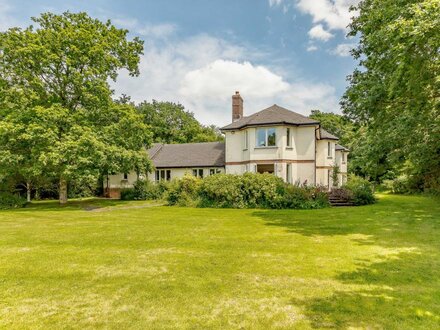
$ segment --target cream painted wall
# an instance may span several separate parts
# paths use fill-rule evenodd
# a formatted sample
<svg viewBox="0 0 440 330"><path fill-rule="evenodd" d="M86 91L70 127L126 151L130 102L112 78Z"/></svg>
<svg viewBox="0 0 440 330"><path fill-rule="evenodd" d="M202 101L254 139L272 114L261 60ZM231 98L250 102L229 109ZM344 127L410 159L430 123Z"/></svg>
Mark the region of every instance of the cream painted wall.
<svg viewBox="0 0 440 330"><path fill-rule="evenodd" d="M131 188L138 178L136 172L132 172L128 174L128 179L123 181L123 174L109 175L109 188ZM168 168L168 170L171 170L171 179L180 178L187 174L192 175L194 168ZM211 167L207 168L199 168L203 169L203 173L204 177L209 176ZM156 181L155 176L155 171L148 174L147 178L152 181ZM225 169L222 167L212 167L212 169L220 169L220 173L225 173ZM104 179L104 188L106 188L106 182ZM142 178L142 176L139 177Z"/></svg>
<svg viewBox="0 0 440 330"><path fill-rule="evenodd" d="M228 131L225 133L226 139L226 163L237 163L242 162L245 164L236 164L226 165L226 173L241 174L247 172L255 172L255 165L262 161L277 160L275 174L280 177L286 180L287 168L287 163L282 160L292 160L292 182L300 181L301 183L306 181L310 184L314 184L315 172L314 162L315 156L315 134L316 126L265 126L264 128L276 127L276 147L256 147L256 133L258 128L263 128L263 126L257 128L253 127L242 130ZM287 128L290 129L291 142L289 148L287 145ZM247 148L245 148L245 136L247 130L248 136ZM296 163L293 161L310 161L310 163Z"/></svg>
<svg viewBox="0 0 440 330"><path fill-rule="evenodd" d="M319 166L334 166L336 160L335 159L336 154L335 147L336 144L334 140L317 140L317 150L316 165ZM330 141L330 150L331 148L330 156L328 156L328 144Z"/></svg>

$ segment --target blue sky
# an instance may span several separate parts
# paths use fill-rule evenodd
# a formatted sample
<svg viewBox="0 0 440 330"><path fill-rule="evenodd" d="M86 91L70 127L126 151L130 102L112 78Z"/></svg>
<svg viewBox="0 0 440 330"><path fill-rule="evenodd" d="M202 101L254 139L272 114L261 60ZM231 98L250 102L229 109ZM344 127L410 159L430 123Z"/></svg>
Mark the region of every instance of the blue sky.
<svg viewBox="0 0 440 330"><path fill-rule="evenodd" d="M231 113L230 99L235 90L240 90L245 102L245 115L251 114L275 103L307 115L311 109L340 112L338 102L346 87L346 76L351 73L356 63L347 52L355 44L355 40L346 39L346 27L352 15L347 9L358 0L203 0L131 1L24 1L0 0L0 31L13 26L26 26L30 24L30 18L42 12L85 11L90 15L102 19L111 19L115 25L125 28L145 41L145 50L140 63L141 75L135 79L122 72L114 87L116 95L123 93L130 95L136 101L155 99L180 102L205 124L225 125L230 121Z"/></svg>

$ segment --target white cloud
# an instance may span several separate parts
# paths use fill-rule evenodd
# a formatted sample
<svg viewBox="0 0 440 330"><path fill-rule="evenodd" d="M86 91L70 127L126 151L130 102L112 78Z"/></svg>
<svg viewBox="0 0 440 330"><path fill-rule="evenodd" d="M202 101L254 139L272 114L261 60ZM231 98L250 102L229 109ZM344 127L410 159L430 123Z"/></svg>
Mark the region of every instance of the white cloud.
<svg viewBox="0 0 440 330"><path fill-rule="evenodd" d="M331 33L325 30L322 24L318 24L311 29L309 30L308 34L311 39L316 39L321 40L326 42L327 41L334 37L335 36Z"/></svg>
<svg viewBox="0 0 440 330"><path fill-rule="evenodd" d="M314 23L324 22L330 30L341 30L345 31L352 17L357 14L349 11L350 6L357 4L361 0L297 0L297 7L302 12L311 15Z"/></svg>
<svg viewBox="0 0 440 330"><path fill-rule="evenodd" d="M284 0L269 0L269 6L271 7L278 6L282 4Z"/></svg>
<svg viewBox="0 0 440 330"><path fill-rule="evenodd" d="M184 78L180 92L184 97L222 99L225 95L229 97L232 91L238 90L249 97L265 98L272 97L278 93L288 90L289 84L284 81L282 77L272 72L268 69L262 66L255 66L248 62L227 61L219 59L202 68L188 72Z"/></svg>
<svg viewBox="0 0 440 330"><path fill-rule="evenodd" d="M309 45L311 46L308 46L306 50L309 52L313 52L318 50L318 47L314 45Z"/></svg>
<svg viewBox="0 0 440 330"><path fill-rule="evenodd" d="M297 79L289 81L275 70L266 66L253 64L254 60L260 59L260 55L255 55L255 51L208 35L199 35L177 41L173 38L167 42L151 43L147 46L141 60L140 67L141 76L134 78L129 76L123 71L114 87L117 96L123 93L131 96L133 100L137 102L151 99L180 102L189 110L195 113L196 118L206 124L224 125L230 123L231 111L231 95L238 89L241 93L245 102L245 114L248 115L276 103L303 114L309 114L310 109L318 108L328 111L338 109L338 102L334 88L329 85Z"/></svg>
<svg viewBox="0 0 440 330"><path fill-rule="evenodd" d="M19 22L15 19L13 17L11 13L13 8L9 3L8 1L4 0L0 0L0 31L5 31L10 28L16 26L20 26Z"/></svg>
<svg viewBox="0 0 440 330"><path fill-rule="evenodd" d="M167 23L161 23L156 25L148 23L140 23L137 19L127 18L117 18L112 20L114 24L123 28L127 29L131 32L133 32L145 37L156 38L165 38L170 36L176 31L177 27L175 24Z"/></svg>
<svg viewBox="0 0 440 330"><path fill-rule="evenodd" d="M347 57L351 55L350 52L356 45L357 44L349 43L343 43L345 44L340 44L334 49L330 51L331 54L343 57Z"/></svg>

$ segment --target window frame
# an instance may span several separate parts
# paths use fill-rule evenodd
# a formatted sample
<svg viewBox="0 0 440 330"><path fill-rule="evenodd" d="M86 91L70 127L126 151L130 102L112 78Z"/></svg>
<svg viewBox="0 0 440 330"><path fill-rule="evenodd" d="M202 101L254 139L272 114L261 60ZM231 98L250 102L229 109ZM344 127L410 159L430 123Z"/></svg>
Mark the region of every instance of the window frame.
<svg viewBox="0 0 440 330"><path fill-rule="evenodd" d="M288 183L292 183L292 165L291 163L287 163L286 166L286 182Z"/></svg>
<svg viewBox="0 0 440 330"><path fill-rule="evenodd" d="M221 169L219 168L210 168L209 175L221 174Z"/></svg>
<svg viewBox="0 0 440 330"><path fill-rule="evenodd" d="M286 146L287 148L291 148L292 147L291 144L291 131L290 127L287 127L286 134Z"/></svg>
<svg viewBox="0 0 440 330"><path fill-rule="evenodd" d="M332 142L328 141L328 154L327 156L328 158L332 158L332 150L331 143Z"/></svg>
<svg viewBox="0 0 440 330"><path fill-rule="evenodd" d="M276 127L266 127L262 128L257 128L256 131L256 148L272 148L277 147L277 136ZM273 130L274 138L274 143L273 145L269 145L269 136L273 134L268 135L269 130ZM260 131L264 131L264 145L260 145L259 142L259 133Z"/></svg>
<svg viewBox="0 0 440 330"><path fill-rule="evenodd" d="M194 177L195 175L195 177L203 179L204 177L204 169L202 168L193 168L192 171Z"/></svg>
<svg viewBox="0 0 440 330"><path fill-rule="evenodd" d="M165 181L171 181L171 170L169 169L157 169L155 172L155 176L156 182Z"/></svg>
<svg viewBox="0 0 440 330"><path fill-rule="evenodd" d="M248 130L245 130L244 133L243 146L243 150L247 150L249 148L248 137Z"/></svg>

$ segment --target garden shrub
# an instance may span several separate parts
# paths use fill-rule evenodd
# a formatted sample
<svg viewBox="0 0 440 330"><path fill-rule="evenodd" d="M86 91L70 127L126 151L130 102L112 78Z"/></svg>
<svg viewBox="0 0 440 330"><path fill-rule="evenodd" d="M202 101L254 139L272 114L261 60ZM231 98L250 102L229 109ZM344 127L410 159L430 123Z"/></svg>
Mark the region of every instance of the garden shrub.
<svg viewBox="0 0 440 330"><path fill-rule="evenodd" d="M168 193L168 201L170 205L177 205L226 208L270 208L274 209L291 208L303 209L320 208L328 206L328 197L326 191L319 187L296 186L284 183L282 179L271 174L264 174L246 173L242 175L222 174L213 175L201 180L191 176L178 180L174 180L171 188Z"/></svg>
<svg viewBox="0 0 440 330"><path fill-rule="evenodd" d="M345 184L344 188L348 189L352 194L352 200L355 205L366 205L374 203L375 199L372 184L367 180L358 176L351 175L347 183Z"/></svg>
<svg viewBox="0 0 440 330"><path fill-rule="evenodd" d="M182 178L172 180L169 187L166 197L170 205L189 206L197 206L199 202L199 192L202 180L196 177L190 175L186 175Z"/></svg>
<svg viewBox="0 0 440 330"><path fill-rule="evenodd" d="M21 196L6 192L0 192L0 209L4 209L23 208L27 203L26 199L22 197Z"/></svg>
<svg viewBox="0 0 440 330"><path fill-rule="evenodd" d="M169 183L165 182L154 183L148 180L138 180L133 184L133 188L126 188L121 190L121 200L152 200L163 199L169 187Z"/></svg>

